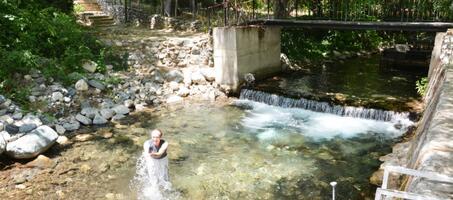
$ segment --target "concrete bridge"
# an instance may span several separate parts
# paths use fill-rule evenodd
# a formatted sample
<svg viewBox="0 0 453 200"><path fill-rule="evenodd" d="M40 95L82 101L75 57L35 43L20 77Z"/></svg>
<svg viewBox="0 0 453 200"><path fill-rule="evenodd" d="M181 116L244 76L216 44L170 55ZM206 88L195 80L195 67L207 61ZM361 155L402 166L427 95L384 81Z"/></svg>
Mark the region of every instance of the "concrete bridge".
<svg viewBox="0 0 453 200"><path fill-rule="evenodd" d="M294 20L272 19L249 20L241 26L217 27L213 29L214 45L214 60L216 71L216 82L222 84L230 86L234 92L238 90L240 85L244 82L244 75L248 73L252 73L256 79L262 79L282 71L280 64L281 44L281 27L296 27L318 29L363 30L398 31L437 32L444 32L453 27L453 23L449 22L369 22L347 21L315 20Z"/></svg>

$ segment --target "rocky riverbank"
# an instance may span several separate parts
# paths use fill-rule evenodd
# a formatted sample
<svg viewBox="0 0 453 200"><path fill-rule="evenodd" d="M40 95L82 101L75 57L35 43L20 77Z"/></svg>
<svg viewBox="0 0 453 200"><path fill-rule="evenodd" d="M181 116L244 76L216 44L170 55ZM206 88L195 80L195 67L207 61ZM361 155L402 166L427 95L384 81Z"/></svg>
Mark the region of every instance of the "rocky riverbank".
<svg viewBox="0 0 453 200"><path fill-rule="evenodd" d="M198 33L179 35L164 30L154 31L139 29L112 28L99 34L103 42L115 49L123 55L128 68L120 71L114 70L112 65L108 65L105 73L99 73L97 64L91 61L86 61L81 67L87 71L85 75L74 73L67 75L79 79L74 85L66 86L49 78L45 78L39 70L35 70L21 77L26 85L30 88L31 94L27 98L32 106L28 112L10 100L0 95L0 153L5 153L8 157L16 159L25 159L34 158L52 146L55 142L63 144L75 137L81 128L93 126L103 126L123 119L132 112L142 110L146 107L152 107L181 102L187 99L198 99L210 101L215 101L219 99L227 99L228 88L214 83L214 75L211 41L209 35ZM102 34L110 31L115 34L108 34Z"/></svg>

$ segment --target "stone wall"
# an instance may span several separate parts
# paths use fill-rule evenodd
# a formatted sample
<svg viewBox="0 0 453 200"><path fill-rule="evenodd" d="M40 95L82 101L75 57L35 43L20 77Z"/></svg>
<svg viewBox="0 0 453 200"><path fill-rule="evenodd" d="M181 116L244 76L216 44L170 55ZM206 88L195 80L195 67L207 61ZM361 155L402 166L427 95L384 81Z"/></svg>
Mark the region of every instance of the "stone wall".
<svg viewBox="0 0 453 200"><path fill-rule="evenodd" d="M453 28L446 33L438 33L436 37L435 46L433 50L428 77L429 81L428 90L424 99L426 107L423 117L416 131L416 134L410 145L407 167L418 170L433 171L453 177L453 78ZM436 196L442 199L449 199L453 197L453 185L443 184L419 178L408 178L405 190L412 192Z"/></svg>
<svg viewBox="0 0 453 200"><path fill-rule="evenodd" d="M115 19L116 23L125 23L126 18L125 15L125 8L123 4L115 4L110 0L97 0L97 1L100 6L102 10L111 16ZM137 21L141 24L145 24L149 22L150 20L150 15L143 12L139 10L135 9L128 8L127 13L128 21L132 22L136 22Z"/></svg>

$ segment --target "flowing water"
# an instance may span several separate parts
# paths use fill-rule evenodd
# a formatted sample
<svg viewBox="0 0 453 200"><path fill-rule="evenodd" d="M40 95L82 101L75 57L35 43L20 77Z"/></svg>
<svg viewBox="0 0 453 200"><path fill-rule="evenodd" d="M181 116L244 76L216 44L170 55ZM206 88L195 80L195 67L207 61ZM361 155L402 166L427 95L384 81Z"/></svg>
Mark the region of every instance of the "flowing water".
<svg viewBox="0 0 453 200"><path fill-rule="evenodd" d="M156 187L146 190L133 190L125 196L153 196L158 199L319 199L328 199L331 195L329 181L338 181L337 195L341 199L361 199L372 196L375 188L368 184L368 179L379 164L378 157L388 152L394 139L404 133L412 122L402 119L398 127L395 122L388 122L346 117L294 108L277 107L247 100L239 100L230 106L220 106L201 104L193 104L177 105L160 111L140 113L134 120L140 120L140 126L147 129L158 128L164 130L164 138L169 141L170 173L172 188L167 191ZM140 175L146 165L140 151L132 156L138 159L136 178L130 184L133 188L142 187L148 176ZM138 141L148 139L145 133Z"/></svg>

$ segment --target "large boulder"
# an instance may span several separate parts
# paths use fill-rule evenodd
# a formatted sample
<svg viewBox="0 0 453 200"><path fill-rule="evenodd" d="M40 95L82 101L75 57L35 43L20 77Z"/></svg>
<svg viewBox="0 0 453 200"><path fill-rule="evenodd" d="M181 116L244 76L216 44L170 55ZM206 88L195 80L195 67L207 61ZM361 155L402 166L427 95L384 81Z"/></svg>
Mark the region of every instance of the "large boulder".
<svg viewBox="0 0 453 200"><path fill-rule="evenodd" d="M58 137L58 134L51 128L45 125L43 125L34 130L30 133L25 135L14 141L7 144L6 149L6 154L12 158L21 159L26 159L35 157L49 148L54 144Z"/></svg>

